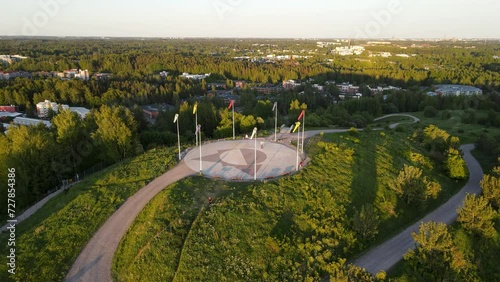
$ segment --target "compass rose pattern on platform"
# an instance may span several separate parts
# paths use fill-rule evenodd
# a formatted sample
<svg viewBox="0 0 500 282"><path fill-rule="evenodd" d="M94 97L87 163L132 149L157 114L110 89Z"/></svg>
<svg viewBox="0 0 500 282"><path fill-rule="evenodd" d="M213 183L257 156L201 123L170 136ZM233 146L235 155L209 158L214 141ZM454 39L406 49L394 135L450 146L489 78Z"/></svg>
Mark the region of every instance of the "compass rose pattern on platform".
<svg viewBox="0 0 500 282"><path fill-rule="evenodd" d="M202 145L202 166L203 174L208 177L218 178L222 178L230 180L253 180L256 167L257 179L271 178L290 173L294 170L296 155L293 149L282 144L270 142L265 142L262 147L259 140L256 152L254 141L250 140L242 140L240 141L225 141L207 144ZM200 155L198 149L193 149L186 155L185 160L188 165L194 170L199 170ZM255 152L257 158L255 163Z"/></svg>

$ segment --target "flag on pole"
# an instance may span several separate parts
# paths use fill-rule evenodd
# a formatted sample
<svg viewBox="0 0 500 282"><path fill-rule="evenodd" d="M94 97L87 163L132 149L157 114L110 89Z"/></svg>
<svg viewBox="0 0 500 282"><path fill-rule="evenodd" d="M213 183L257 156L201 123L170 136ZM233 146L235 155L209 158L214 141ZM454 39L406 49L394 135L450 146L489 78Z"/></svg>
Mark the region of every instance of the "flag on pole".
<svg viewBox="0 0 500 282"><path fill-rule="evenodd" d="M196 128L196 133L195 131L196 136L200 131L201 129L201 125L199 123L198 126Z"/></svg>
<svg viewBox="0 0 500 282"><path fill-rule="evenodd" d="M176 123L178 120L179 114L175 114L174 120L173 123Z"/></svg>
<svg viewBox="0 0 500 282"><path fill-rule="evenodd" d="M273 106L272 111L275 111L277 108L277 102L275 102Z"/></svg>
<svg viewBox="0 0 500 282"><path fill-rule="evenodd" d="M305 113L305 110L302 110L302 111L298 118L299 122L301 120Z"/></svg>
<svg viewBox="0 0 500 282"><path fill-rule="evenodd" d="M302 124L300 122L296 122L295 125L295 126L292 133L295 133L300 126Z"/></svg>
<svg viewBox="0 0 500 282"><path fill-rule="evenodd" d="M228 109L232 109L230 108L234 107L235 100L231 100L229 105L228 108Z"/></svg>
<svg viewBox="0 0 500 282"><path fill-rule="evenodd" d="M193 115L196 114L197 110L198 103L197 102L194 104L193 111Z"/></svg>

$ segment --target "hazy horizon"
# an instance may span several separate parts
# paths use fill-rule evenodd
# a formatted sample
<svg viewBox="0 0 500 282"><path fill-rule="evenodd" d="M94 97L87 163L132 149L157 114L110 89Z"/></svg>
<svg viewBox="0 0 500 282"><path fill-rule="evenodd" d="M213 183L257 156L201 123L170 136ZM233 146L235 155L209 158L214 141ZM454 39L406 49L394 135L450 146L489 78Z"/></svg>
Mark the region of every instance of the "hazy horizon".
<svg viewBox="0 0 500 282"><path fill-rule="evenodd" d="M102 37L165 38L266 38L289 39L327 39L348 38L371 39L449 39L453 38L466 39L500 39L500 17L496 17L496 11L500 10L500 2L491 0L466 1L462 0L443 0L438 2L429 0L361 0L354 2L346 2L319 0L312 2L293 0L288 2L255 0L189 0L176 2L153 0L141 2L128 0L121 1L113 0L102 2L95 0L82 1L60 0L32 0L20 1L6 0L2 6L5 12L0 19L0 36Z"/></svg>

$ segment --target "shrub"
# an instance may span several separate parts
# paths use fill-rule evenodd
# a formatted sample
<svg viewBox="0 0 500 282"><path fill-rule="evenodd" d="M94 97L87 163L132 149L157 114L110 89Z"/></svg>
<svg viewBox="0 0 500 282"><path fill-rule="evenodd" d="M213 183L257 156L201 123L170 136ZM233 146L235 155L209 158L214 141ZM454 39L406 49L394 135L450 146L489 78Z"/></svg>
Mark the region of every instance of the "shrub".
<svg viewBox="0 0 500 282"><path fill-rule="evenodd" d="M441 118L444 120L450 119L451 117L451 112L447 110L443 111L441 114Z"/></svg>
<svg viewBox="0 0 500 282"><path fill-rule="evenodd" d="M426 108L425 106L424 112L424 116L430 118L436 117L438 113L438 111L435 107L431 106L427 106Z"/></svg>

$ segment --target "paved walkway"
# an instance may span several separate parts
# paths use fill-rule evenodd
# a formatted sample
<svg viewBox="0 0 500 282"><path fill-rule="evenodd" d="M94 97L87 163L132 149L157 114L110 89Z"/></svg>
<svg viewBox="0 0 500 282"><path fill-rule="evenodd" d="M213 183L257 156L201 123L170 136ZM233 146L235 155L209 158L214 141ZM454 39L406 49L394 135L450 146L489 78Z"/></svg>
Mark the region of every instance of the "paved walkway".
<svg viewBox="0 0 500 282"><path fill-rule="evenodd" d="M474 145L462 145L461 150L465 153L463 157L467 164L470 176L466 185L455 195L444 204L418 222L409 227L397 235L385 242L369 251L357 260L352 263L365 269L370 273L375 274L381 270L386 271L400 261L408 250L415 248L414 242L411 233L418 232L419 225L423 222L434 221L449 224L453 223L457 217L457 209L463 202L467 193L474 194L481 194L481 189L479 184L483 176L483 172L481 167L477 160L471 155L471 151L474 149Z"/></svg>
<svg viewBox="0 0 500 282"><path fill-rule="evenodd" d="M196 174L183 162L154 180L131 197L107 220L95 234L82 251L66 276L66 281L83 281L87 282L92 281L99 282L112 281L111 274L111 267L114 254L122 238L139 213L151 199L167 186L191 175Z"/></svg>

